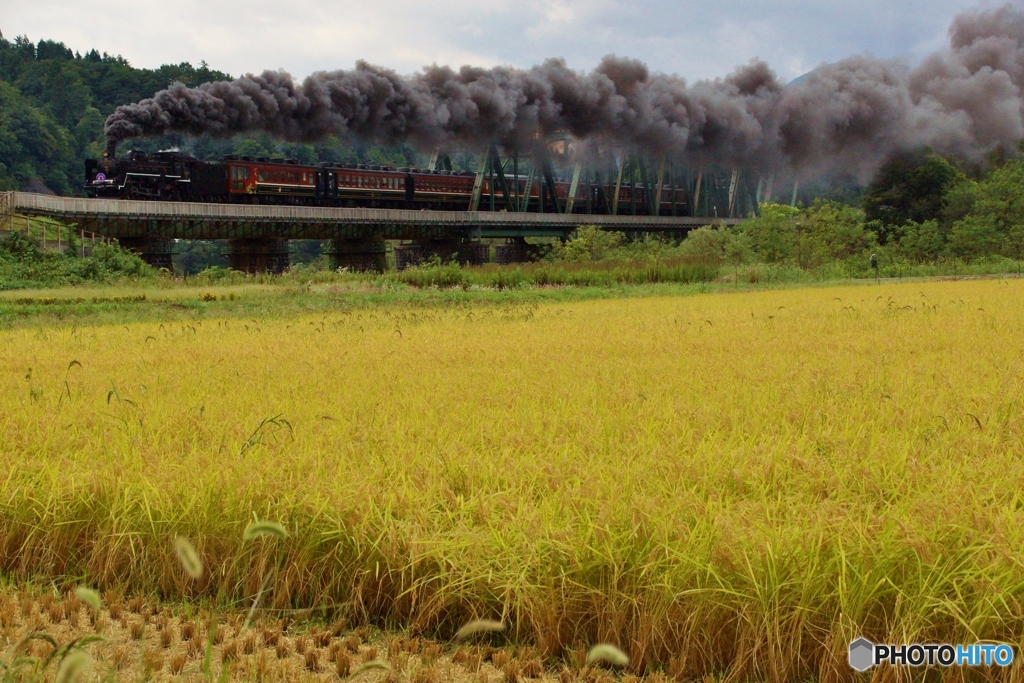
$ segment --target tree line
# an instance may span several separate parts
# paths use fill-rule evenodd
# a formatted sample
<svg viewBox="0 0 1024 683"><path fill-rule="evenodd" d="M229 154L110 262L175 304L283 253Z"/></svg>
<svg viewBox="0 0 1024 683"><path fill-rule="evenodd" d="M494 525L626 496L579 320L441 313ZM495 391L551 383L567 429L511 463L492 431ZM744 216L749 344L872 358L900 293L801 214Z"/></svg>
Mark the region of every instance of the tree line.
<svg viewBox="0 0 1024 683"><path fill-rule="evenodd" d="M7 41L0 33L0 190L46 188L60 194L75 194L82 182L82 160L88 157L98 157L104 148L103 125L107 116L118 105L139 100L176 81L192 84L230 77L225 73L211 69L204 63L197 67L185 63L150 69L135 68L123 57L91 50L83 54L74 52L63 43L45 39L34 43L23 35Z"/></svg>
<svg viewBox="0 0 1024 683"><path fill-rule="evenodd" d="M64 195L81 194L84 158L98 158L106 146L102 128L106 118L118 105L139 101L177 81L189 85L232 78L229 74L210 68L204 61L197 67L188 62L151 69L133 67L124 57L92 49L84 54L73 51L62 42L44 39L34 42L24 35L8 41L0 32L0 191L16 190L49 191ZM162 149L176 148L202 159L219 158L227 154L296 158L310 164L326 161L406 166L416 162L414 151L406 147L387 148L331 138L316 144L287 144L262 133L226 139L172 135L130 141L132 148L150 153Z"/></svg>

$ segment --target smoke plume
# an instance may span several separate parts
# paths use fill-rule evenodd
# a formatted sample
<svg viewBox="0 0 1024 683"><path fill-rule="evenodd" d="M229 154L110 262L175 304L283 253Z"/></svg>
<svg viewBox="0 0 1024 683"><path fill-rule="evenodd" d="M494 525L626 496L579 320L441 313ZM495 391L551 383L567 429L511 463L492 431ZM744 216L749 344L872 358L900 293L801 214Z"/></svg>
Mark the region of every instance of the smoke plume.
<svg viewBox="0 0 1024 683"><path fill-rule="evenodd" d="M608 56L590 74L575 71L556 58L529 69L431 66L409 77L359 61L354 69L314 73L300 83L280 70L192 88L178 83L138 103L118 107L105 124L110 148L128 138L174 132L223 136L261 130L291 141L315 141L331 134L384 143L407 142L422 149L480 146L491 142L528 147L535 140L566 133L583 140L623 144L685 160L744 165L764 170L794 169L807 174L841 169L864 178L895 152L924 146L977 163L997 149L1013 154L1024 135L1021 90L1024 80L1024 11L1008 6L975 10L957 16L949 29L949 46L910 71L897 62L856 56L818 68L797 84L785 87L765 62L756 59L725 78L688 83L679 76L653 73L640 61Z"/></svg>

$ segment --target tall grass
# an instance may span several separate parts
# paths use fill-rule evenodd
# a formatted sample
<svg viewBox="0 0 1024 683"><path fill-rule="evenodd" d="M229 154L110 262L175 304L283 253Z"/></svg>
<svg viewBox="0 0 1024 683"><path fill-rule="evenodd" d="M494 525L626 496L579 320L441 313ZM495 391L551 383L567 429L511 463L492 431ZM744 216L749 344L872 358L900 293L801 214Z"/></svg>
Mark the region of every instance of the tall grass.
<svg viewBox="0 0 1024 683"><path fill-rule="evenodd" d="M609 261L583 263L545 262L506 266L492 265L463 268L456 264L441 264L412 268L383 276L385 281L397 282L421 288L430 287L484 287L500 289L512 289L527 286L559 286L606 287L611 286L662 283L694 283L714 281L719 275L719 265L682 258L625 262Z"/></svg>
<svg viewBox="0 0 1024 683"><path fill-rule="evenodd" d="M534 643L548 657L594 642L615 644L630 657L630 670L662 668L682 681L712 675L738 680L847 680L846 644L860 634L874 640L956 642L995 639L1024 645L1024 414L1020 401L1024 383L1024 283L1013 280L928 283L551 304L474 310L383 310L284 318L0 332L0 566L5 572L192 599L205 595L246 609L276 567L262 605L273 612L309 608L345 618L447 637L472 618L504 622L513 639ZM174 556L176 537L189 538L206 571L190 577ZM280 520L281 538L245 543L242 532L255 520Z"/></svg>

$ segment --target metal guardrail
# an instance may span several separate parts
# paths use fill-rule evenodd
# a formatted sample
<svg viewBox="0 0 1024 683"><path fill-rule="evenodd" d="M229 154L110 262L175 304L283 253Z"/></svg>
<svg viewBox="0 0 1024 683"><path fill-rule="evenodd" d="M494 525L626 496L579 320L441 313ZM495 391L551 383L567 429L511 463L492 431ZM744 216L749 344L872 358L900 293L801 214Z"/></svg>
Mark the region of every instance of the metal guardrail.
<svg viewBox="0 0 1024 683"><path fill-rule="evenodd" d="M429 226L476 228L560 228L568 230L580 225L596 225L607 228L637 231L683 229L710 224L727 225L741 223L741 219L686 217L487 212L315 207L301 206L230 204L74 198L16 192L9 198L13 211L66 218L123 217L130 220L151 220L226 221L268 223L332 223L363 226L406 224Z"/></svg>

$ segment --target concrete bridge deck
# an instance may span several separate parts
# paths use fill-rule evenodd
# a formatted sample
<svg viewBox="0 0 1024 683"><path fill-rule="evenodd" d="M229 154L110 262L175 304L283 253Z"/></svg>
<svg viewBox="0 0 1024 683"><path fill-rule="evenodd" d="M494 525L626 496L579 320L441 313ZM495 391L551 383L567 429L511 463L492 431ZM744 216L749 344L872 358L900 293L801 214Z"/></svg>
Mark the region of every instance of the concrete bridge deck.
<svg viewBox="0 0 1024 683"><path fill-rule="evenodd" d="M52 217L75 223L79 229L114 238L214 239L356 239L372 236L379 238L420 240L456 237L488 238L550 236L565 236L581 225L593 225L610 230L650 233L683 233L695 227L707 225L735 225L743 220L681 216L640 216L587 214L522 213L316 207L281 205L214 204L202 203L74 198L14 192L0 197L0 212Z"/></svg>

